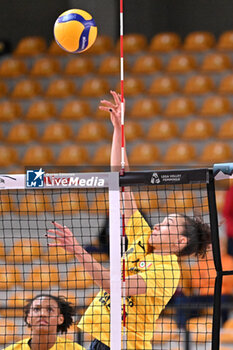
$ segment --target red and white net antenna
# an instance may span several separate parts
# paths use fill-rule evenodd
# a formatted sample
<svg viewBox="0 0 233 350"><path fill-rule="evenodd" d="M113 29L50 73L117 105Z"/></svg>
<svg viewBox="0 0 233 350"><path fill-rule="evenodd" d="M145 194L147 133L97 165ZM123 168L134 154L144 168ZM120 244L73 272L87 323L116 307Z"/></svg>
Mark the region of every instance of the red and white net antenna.
<svg viewBox="0 0 233 350"><path fill-rule="evenodd" d="M120 0L120 73L121 85L120 83L121 89L121 170L120 174L124 176L125 168L125 144L124 121L124 116L125 112L124 107L124 62L123 39L123 0ZM125 225L125 211L124 209L125 191L124 187L121 188L122 198L122 255L122 291L123 313L122 317L123 323L123 340L122 338L123 345L123 349L127 349L126 326L126 305L125 282L125 268L126 248Z"/></svg>

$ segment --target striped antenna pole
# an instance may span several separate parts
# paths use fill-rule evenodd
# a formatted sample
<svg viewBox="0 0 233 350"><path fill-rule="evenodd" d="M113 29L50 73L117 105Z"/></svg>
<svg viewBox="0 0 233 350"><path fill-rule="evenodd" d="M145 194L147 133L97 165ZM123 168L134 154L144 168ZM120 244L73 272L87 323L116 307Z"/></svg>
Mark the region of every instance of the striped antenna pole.
<svg viewBox="0 0 233 350"><path fill-rule="evenodd" d="M123 39L123 0L120 0L120 68L121 90L121 175L124 175L125 169L125 143L124 122L124 111L125 113L124 106L124 62ZM123 186L121 191L122 195L122 248L123 252L122 261L122 293L123 309L122 313L123 313L122 317L123 323L123 340L122 338L123 345L123 349L127 349L126 325L126 306L125 283L125 266L126 248L125 225L125 221L124 198L125 200L124 192L124 188Z"/></svg>

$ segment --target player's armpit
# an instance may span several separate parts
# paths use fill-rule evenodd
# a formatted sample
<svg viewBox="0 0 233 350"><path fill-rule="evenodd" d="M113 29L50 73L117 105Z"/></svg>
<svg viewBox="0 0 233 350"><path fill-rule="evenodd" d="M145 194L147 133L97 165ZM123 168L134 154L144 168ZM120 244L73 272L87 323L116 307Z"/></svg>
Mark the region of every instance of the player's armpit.
<svg viewBox="0 0 233 350"><path fill-rule="evenodd" d="M125 292L126 296L130 296L141 295L146 293L146 283L142 277L138 275L134 275L126 278L125 287Z"/></svg>

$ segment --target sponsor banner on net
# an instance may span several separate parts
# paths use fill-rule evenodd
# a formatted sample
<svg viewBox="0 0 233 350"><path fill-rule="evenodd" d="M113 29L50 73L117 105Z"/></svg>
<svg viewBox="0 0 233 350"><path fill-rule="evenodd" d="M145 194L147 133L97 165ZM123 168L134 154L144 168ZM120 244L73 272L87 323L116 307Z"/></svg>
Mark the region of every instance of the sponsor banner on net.
<svg viewBox="0 0 233 350"><path fill-rule="evenodd" d="M87 188L98 187L105 187L108 182L107 174L90 173L76 174L47 174L42 168L37 170L27 170L26 177L26 188L56 188L60 187L75 188L82 188L89 187Z"/></svg>

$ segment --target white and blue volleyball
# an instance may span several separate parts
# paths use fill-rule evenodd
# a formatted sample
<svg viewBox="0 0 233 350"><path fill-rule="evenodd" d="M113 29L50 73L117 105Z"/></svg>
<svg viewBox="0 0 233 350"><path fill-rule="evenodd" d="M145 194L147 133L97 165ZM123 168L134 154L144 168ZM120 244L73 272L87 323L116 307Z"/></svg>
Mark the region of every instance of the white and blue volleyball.
<svg viewBox="0 0 233 350"><path fill-rule="evenodd" d="M61 48L70 53L80 53L89 49L94 43L96 39L97 35L97 27L95 22L92 16L87 12L83 10L77 9L73 9L64 12L58 17L54 25L54 36L57 43Z"/></svg>

